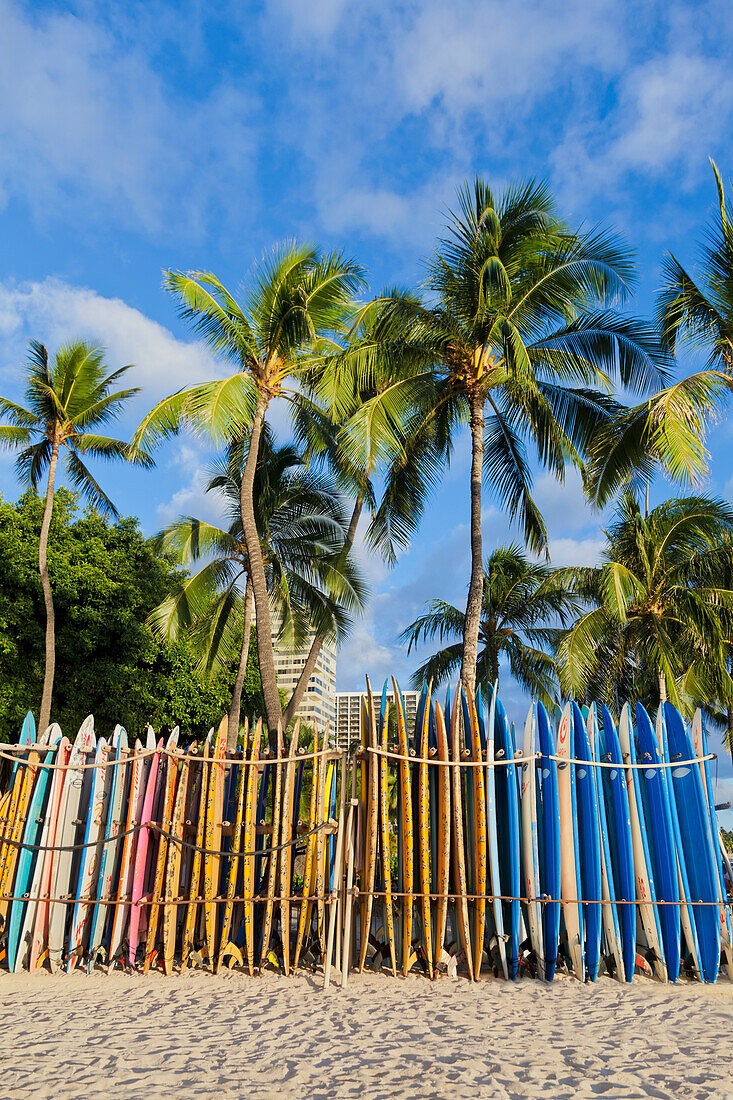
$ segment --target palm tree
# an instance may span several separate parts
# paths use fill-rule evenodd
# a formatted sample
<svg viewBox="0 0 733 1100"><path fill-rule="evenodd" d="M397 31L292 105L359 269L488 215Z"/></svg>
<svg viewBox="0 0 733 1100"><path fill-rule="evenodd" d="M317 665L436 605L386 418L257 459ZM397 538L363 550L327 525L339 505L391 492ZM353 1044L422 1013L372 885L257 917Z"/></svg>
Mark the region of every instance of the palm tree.
<svg viewBox="0 0 733 1100"><path fill-rule="evenodd" d="M438 437L435 423L425 417L421 403L408 400L417 376L422 397L422 359L412 360L401 348L397 356L380 335L385 310L400 292L392 291L356 310L354 322L339 340L332 338L314 343L312 362L303 377L304 391L295 414L295 433L306 449L308 460L326 467L343 492L354 502L342 549L344 557L350 555L363 513L369 513L364 542L393 566L399 549L408 545L419 524L436 471L448 455L450 439ZM317 632L312 640L302 673L285 711L284 722L290 723L310 677L325 637ZM355 430L356 418L368 407L374 407L377 415L361 419L361 429ZM381 494L375 492L375 482L380 484Z"/></svg>
<svg viewBox="0 0 733 1100"><path fill-rule="evenodd" d="M733 592L716 584L712 572L718 558L718 542L733 531L733 508L720 501L696 497L669 500L645 515L633 495L627 492L620 499L614 521L606 532L607 544L600 567L569 567L560 574L576 594L594 606L580 617L559 643L557 658L562 691L584 697L592 684L595 696L615 706L622 700L671 701L688 713L695 701L733 696L733 683L727 671L727 648L725 622L733 608Z"/></svg>
<svg viewBox="0 0 733 1100"><path fill-rule="evenodd" d="M567 462L579 466L596 432L620 409L607 394L612 378L644 392L665 382L665 359L651 330L609 308L629 291L633 270L627 250L607 233L580 234L570 231L557 215L547 186L531 181L514 185L498 196L481 177L458 191L458 211L451 215L448 238L440 242L428 270L429 305L403 295L384 305L379 335L385 345L424 365L424 392L418 396L414 372L402 390L389 391L389 416L397 418L401 402L424 407L448 455L454 430L468 422L471 435L470 510L471 574L463 632L461 677L471 691L475 685L483 590L482 485L484 479L512 516L521 520L527 545L536 552L547 548L545 524L531 493L532 476L525 443L531 441L541 465L563 479ZM356 433L380 414L378 397L353 417Z"/></svg>
<svg viewBox="0 0 733 1100"><path fill-rule="evenodd" d="M363 281L361 267L335 253L324 255L311 246L290 244L271 251L256 268L251 281L237 298L212 273L168 271L164 283L179 303L179 312L217 353L236 365L236 372L227 378L190 387L162 401L151 410L139 426L132 442L147 449L178 429L185 422L217 441L247 440L240 489L240 511L256 613L258 654L267 721L271 733L283 717L275 670L267 576L256 523L254 500L254 481L265 415L272 400L279 397L295 405L300 399L299 381L305 354L320 335L342 329L351 308L351 298Z"/></svg>
<svg viewBox="0 0 733 1100"><path fill-rule="evenodd" d="M271 606L279 621L281 631L298 646L312 629L327 637L344 636L349 626L349 613L362 607L363 584L349 556L342 554L345 520L340 494L328 478L305 467L302 457L292 445L277 446L266 424L263 429L254 482L255 515L263 554ZM158 547L184 566L207 559L200 571L185 579L148 618L157 635L173 641L182 630L191 633L199 651L204 669L210 673L239 661L228 719L228 745L235 748L239 731L241 699L248 657L252 603L251 567L241 522L240 491L245 447L234 444L211 468L206 490L220 493L230 522L226 530L189 516L180 519L158 535Z"/></svg>
<svg viewBox="0 0 733 1100"><path fill-rule="evenodd" d="M709 366L733 378L733 227L727 217L723 182L715 162L711 160L718 190L719 212L707 234L707 240L702 256L704 268L701 281L696 282L672 253L666 257L664 264L665 283L658 303L658 318L663 338L673 353L680 337L686 337L695 347L707 350Z"/></svg>
<svg viewBox="0 0 733 1100"><path fill-rule="evenodd" d="M45 345L31 340L26 373L26 408L0 397L0 414L8 418L10 425L0 426L0 446L21 449L15 464L20 477L35 489L47 470L46 496L39 541L39 568L46 612L45 672L39 722L41 731L49 725L55 669L55 619L52 589L48 573L47 552L58 460L64 448L66 473L72 487L83 494L97 509L116 515L116 510L83 461L88 456L110 460L128 460L148 467L153 463L146 453L119 440L96 434L92 430L114 419L128 399L139 392L138 388L112 389L131 367L126 366L109 373L102 348L80 341L63 345L57 352L52 367Z"/></svg>
<svg viewBox="0 0 733 1100"><path fill-rule="evenodd" d="M497 548L488 558L485 565L476 681L485 689L490 688L499 677L500 661L505 660L513 677L528 693L548 704L555 704L557 675L553 652L567 622L580 609L581 601L572 595L556 569L531 561L516 544ZM441 600L433 600L427 606L427 613L416 620L401 633L401 640L408 643L408 654L419 642L435 639L461 639L465 628L465 615L457 608ZM461 640L456 640L430 657L414 674L412 680L415 687L431 679L437 684L448 680L460 666L462 657Z"/></svg>

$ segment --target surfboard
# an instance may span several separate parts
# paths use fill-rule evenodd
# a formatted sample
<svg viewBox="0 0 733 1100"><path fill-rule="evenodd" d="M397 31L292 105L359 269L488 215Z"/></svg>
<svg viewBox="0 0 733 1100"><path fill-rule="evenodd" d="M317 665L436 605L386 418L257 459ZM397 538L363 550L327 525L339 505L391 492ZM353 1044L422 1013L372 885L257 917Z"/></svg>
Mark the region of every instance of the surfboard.
<svg viewBox="0 0 733 1100"><path fill-rule="evenodd" d="M429 978L434 980L431 917L430 890L431 885L430 866L430 797L428 741L431 707L431 684L427 685L421 717L420 730L416 729L415 738L420 758L418 769L418 830L419 878L421 895L420 908L423 931L423 938Z"/></svg>
<svg viewBox="0 0 733 1100"><path fill-rule="evenodd" d="M55 758L53 775L47 810L40 842L43 849L39 854L39 861L37 865L38 887L32 887L32 894L39 898L35 908L35 919L30 924L31 905L26 915L26 922L31 932L28 968L34 971L44 960L48 934L48 924L54 857L54 848L58 827L60 806L67 773L66 768L70 758L72 747L71 742L65 737L61 737ZM25 942L25 931L20 938Z"/></svg>
<svg viewBox="0 0 733 1100"><path fill-rule="evenodd" d="M592 752L588 736L586 722L577 704L573 702L574 736L576 810L579 845L580 879L584 927L583 936L587 980L593 981L597 979L600 960L602 925L601 846L600 842L597 788Z"/></svg>
<svg viewBox="0 0 733 1100"><path fill-rule="evenodd" d="M398 774L400 798L402 878L401 888L402 930L401 955L403 976L406 976L413 964L412 941L414 892L414 848L412 792L412 779L409 761L409 744L402 699L396 680L393 677L393 692L397 721L397 751L400 757Z"/></svg>
<svg viewBox="0 0 733 1100"><path fill-rule="evenodd" d="M575 742L572 704L568 702L564 708L560 722L557 742L561 853L561 884L562 906L570 956L575 977L581 982L585 982L585 957L583 937L583 917L581 903L581 885L575 787L575 767L573 763Z"/></svg>
<svg viewBox="0 0 733 1100"><path fill-rule="evenodd" d="M450 958L445 951L445 940L447 924L450 861L451 815L450 791L451 787L451 769L448 763L450 759L446 727L442 708L436 703L434 710L437 746L437 759L442 762L437 766L438 794L438 847L434 857L437 863L436 888L437 899L436 907L435 956L435 967L446 965Z"/></svg>
<svg viewBox="0 0 733 1100"><path fill-rule="evenodd" d="M389 805L389 762L387 757L383 755L379 757L379 818L381 841L384 921L393 975L397 975L395 929L392 894L391 861L391 839ZM389 702L387 695L388 683L385 679L383 687L380 712L379 746L384 754L389 750L388 734Z"/></svg>
<svg viewBox="0 0 733 1100"><path fill-rule="evenodd" d="M632 982L636 953L636 908L633 903L636 896L636 885L629 799L621 748L615 724L607 707L603 705L601 711L602 720L598 732L598 750L602 761L616 766L611 768L605 767L600 769L600 777L604 798L614 885L616 892L618 920L620 929L624 974L626 981Z"/></svg>
<svg viewBox="0 0 733 1100"><path fill-rule="evenodd" d="M682 848L693 921L697 939L701 975L706 982L714 982L718 977L721 943L721 923L714 903L719 901L714 842L709 825L709 816L701 775L695 764L686 763L696 757L692 740L678 711L667 702L664 707L666 742L666 759L670 763L682 762L666 770L670 778L671 792L678 818L678 842Z"/></svg>
<svg viewBox="0 0 733 1100"><path fill-rule="evenodd" d="M557 765L555 758L555 743L546 709L541 701L537 703L537 733L536 744L541 756L536 763L538 815L538 832L540 859L540 874L539 879L541 894L546 898L559 900L545 901L542 912L543 944L545 957L545 980L552 981L555 975L560 930L561 900L560 816Z"/></svg>
<svg viewBox="0 0 733 1100"><path fill-rule="evenodd" d="M596 778L599 834L600 838L602 905L603 926L608 957L607 966L612 966L615 977L622 983L625 979L625 966L622 947L621 933L616 902L616 890L611 853L611 843L609 833L602 773L606 769L598 768ZM600 760L597 716L595 704L592 703L586 720L588 740L594 762Z"/></svg>
<svg viewBox="0 0 733 1100"><path fill-rule="evenodd" d="M461 752L459 726L460 690L454 699L451 716L452 778L453 837L452 850L454 861L454 876L458 890L457 905L458 934L464 953L470 980L474 980L473 960L467 899L467 887L463 819L463 797L461 777Z"/></svg>
<svg viewBox="0 0 733 1100"><path fill-rule="evenodd" d="M272 819L272 830L269 843L270 851L262 942L259 966L263 969L268 957L274 909L274 898L277 875L278 854L276 850L280 833L282 793L283 736L281 726L277 725L276 758L274 764L274 785ZM321 943L322 941L322 916L319 922ZM324 891L320 888L319 897Z"/></svg>
<svg viewBox="0 0 733 1100"><path fill-rule="evenodd" d="M113 967L121 950L131 902L135 852L137 839L137 828L142 810L142 804L145 794L145 768L148 757L139 739L135 743L134 753L129 765L130 771L130 782L126 815L124 821L125 826L117 887L117 904L114 909L108 961L108 970Z"/></svg>
<svg viewBox="0 0 733 1100"><path fill-rule="evenodd" d="M93 769L81 767L85 763L90 762L96 747L93 718L89 715L82 724L75 740L69 761L68 770L59 812L59 823L55 843L58 849L54 863L52 897L49 908L48 929L49 964L53 974L61 965L69 906L77 880L75 872L79 864L73 847L82 841L84 833L84 821L83 814L92 782Z"/></svg>
<svg viewBox="0 0 733 1100"><path fill-rule="evenodd" d="M691 736L698 763L709 815L711 839L716 837L718 831L714 799L709 764L705 757L707 753L707 741L701 708L698 708L694 714L691 729ZM726 902L727 897L722 859L719 854L715 864L718 874L718 897L720 905L717 911L719 915L721 944L722 953L725 960L729 980L733 980L733 949L729 908Z"/></svg>
<svg viewBox="0 0 733 1100"><path fill-rule="evenodd" d="M504 918L504 928L508 936L506 952L508 977L512 980L517 980L519 968L519 946L521 942L521 904L519 900L521 889L520 830L519 790L516 773L518 769L514 762L515 748L510 726L501 700L496 697L494 721L494 755L497 765L494 770L496 790L497 822L503 823L501 829L497 828L499 855L500 894L505 898L514 899L501 902Z"/></svg>
<svg viewBox="0 0 733 1100"><path fill-rule="evenodd" d="M145 882L151 831L149 825L152 819L160 764L160 753L163 747L162 737L158 742L150 763L140 817L139 828L132 881L131 903L128 930L128 960L130 967L134 969L140 936L140 929L145 890Z"/></svg>
<svg viewBox="0 0 733 1100"><path fill-rule="evenodd" d="M226 885L226 900L223 915L218 959L216 965L218 970L226 958L232 958L243 966L242 954L237 944L232 941L231 933L240 861L239 855L242 845L244 822L246 807L247 781L246 752L247 744L245 739L243 758L238 771L235 798L235 811Z"/></svg>
<svg viewBox="0 0 733 1100"><path fill-rule="evenodd" d="M162 831L158 833L157 847L152 864L154 870L152 890L149 897L148 920L144 953L143 972L148 973L155 957L160 914L164 891L169 844L168 834L172 833L172 821L178 776L179 761L177 752L178 726L173 731L166 745L165 770L165 783L160 810L156 810L156 819Z"/></svg>
<svg viewBox="0 0 733 1100"><path fill-rule="evenodd" d="M77 898L73 911L67 950L67 971L72 972L85 947L85 935L90 915L94 907L92 900L95 896L96 882L104 839L104 831L113 770L107 766L112 749L102 737L97 743L94 769L90 769L92 777L90 781L91 791L83 837L84 848L81 852L77 884Z"/></svg>
<svg viewBox="0 0 733 1100"><path fill-rule="evenodd" d="M666 783L660 765L663 761L651 721L644 707L636 703L637 759L639 763L654 765L642 770L640 783L657 901L659 916L668 980L675 982L679 975L681 950L680 900L676 853L674 849L672 824Z"/></svg>
<svg viewBox="0 0 733 1100"><path fill-rule="evenodd" d="M43 832L53 770L48 766L55 763L56 750L62 739L61 728L55 723L42 734L41 742L49 746L50 750L39 767L29 803L22 841L24 846L18 856L13 892L19 900L13 901L10 906L8 923L7 952L8 970L18 971L29 954L31 930L33 926L38 895L38 887L43 860L43 853L36 850Z"/></svg>
<svg viewBox="0 0 733 1100"><path fill-rule="evenodd" d="M536 774L534 755L536 751L536 703L529 707L524 729L523 750L524 761L521 766L521 802L524 887L528 901L527 907L531 942L536 957L539 976L544 979L545 975L544 943L541 906L538 900L540 896Z"/></svg>
<svg viewBox="0 0 733 1100"><path fill-rule="evenodd" d="M365 752L362 762L362 782L366 781L366 795L364 825L365 830L364 845L364 860L362 881L360 915L360 945L358 969L363 972L368 948L373 908L377 858L378 822L379 803L378 794L379 772L379 757ZM376 748L376 719L374 699L368 676L366 680L365 748Z"/></svg>
<svg viewBox="0 0 733 1100"><path fill-rule="evenodd" d="M181 762L170 829L171 835L167 862L163 911L163 969L166 974L171 974L173 970L179 910L179 902L183 901L181 894L181 875L183 859L183 838L192 761L190 757L196 749L192 744Z"/></svg>
<svg viewBox="0 0 733 1100"><path fill-rule="evenodd" d="M212 729L207 737L203 747L203 755L198 780L198 799L195 841L191 854L188 889L188 903L182 941L182 970L188 965L196 946L196 932L199 921L201 896L200 891L202 860L202 851L205 839L206 803L208 794Z"/></svg>
<svg viewBox="0 0 733 1100"><path fill-rule="evenodd" d="M283 959L283 968L287 977L290 972L290 941L292 878L291 872L292 868L291 848L284 845L290 845L295 832L293 824L295 779L296 775L296 759L300 721L296 719L290 741L283 788L282 813L280 843L283 847L280 854L280 898L281 936Z"/></svg>
<svg viewBox="0 0 733 1100"><path fill-rule="evenodd" d="M626 781L629 804L638 908L639 917L646 940L653 972L660 982L667 982L667 969L657 911L655 886L652 867L648 851L645 816L640 786L639 768L626 767ZM637 763L631 711L628 702L622 709L618 733L620 747L625 763L633 765Z"/></svg>
<svg viewBox="0 0 733 1100"><path fill-rule="evenodd" d="M111 929L115 906L108 905L117 876L122 846L120 835L124 828L123 817L126 797L129 797L127 787L129 749L126 731L119 724L114 730L111 743L114 759L111 768L111 785L97 880L96 903L91 920L91 928L89 940L89 967L93 967L100 953L106 958L104 947L106 928Z"/></svg>
<svg viewBox="0 0 733 1100"><path fill-rule="evenodd" d="M660 770L667 789L667 795L673 832L673 845L676 855L680 901L680 914L681 928L684 944L683 953L686 970L692 969L694 977L703 980L700 951L687 871L685 852L680 829L680 819L677 807L670 766ZM655 732L658 746L665 764L670 764L668 735L664 708L661 704L657 711L655 722Z"/></svg>

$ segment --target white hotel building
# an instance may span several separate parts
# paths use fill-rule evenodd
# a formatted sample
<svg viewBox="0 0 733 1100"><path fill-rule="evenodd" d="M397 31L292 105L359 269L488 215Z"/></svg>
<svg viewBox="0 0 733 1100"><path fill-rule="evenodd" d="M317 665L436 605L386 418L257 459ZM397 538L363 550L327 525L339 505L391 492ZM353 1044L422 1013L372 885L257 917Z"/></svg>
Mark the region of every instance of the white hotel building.
<svg viewBox="0 0 733 1100"><path fill-rule="evenodd" d="M335 698L336 704L336 728L339 747L347 748L360 741L360 706L363 692L336 692ZM402 691L404 702L406 723L409 731L414 724L420 692L416 691ZM394 699L393 692L389 691L386 696L391 705ZM378 706L381 699L381 692L374 692Z"/></svg>

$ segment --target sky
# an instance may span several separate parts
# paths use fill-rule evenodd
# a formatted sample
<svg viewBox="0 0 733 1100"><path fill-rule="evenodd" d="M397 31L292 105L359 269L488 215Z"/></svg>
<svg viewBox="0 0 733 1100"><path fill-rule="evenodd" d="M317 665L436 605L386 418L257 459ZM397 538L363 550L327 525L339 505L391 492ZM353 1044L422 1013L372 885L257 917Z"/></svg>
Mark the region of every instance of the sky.
<svg viewBox="0 0 733 1100"><path fill-rule="evenodd" d="M235 289L270 245L293 237L340 249L366 266L371 290L394 284L416 285L460 183L479 171L498 188L521 175L546 178L570 224L614 226L636 250L638 271L634 311L650 316L666 250L694 270L704 226L714 209L716 194L708 157L730 178L733 111L733 23L726 1L648 0L467 0L385 3L380 0L274 0L267 2L26 3L0 1L0 393L19 399L27 341L35 337L53 348L77 336L103 344L111 367L134 363L133 381L144 389L116 430L129 437L147 406L181 386L221 374L225 369L190 335L160 285L165 268L210 270ZM338 687L352 690L393 672L405 683L422 654L408 656L396 637L432 597L463 602L468 581L468 441L464 437L412 545L392 570L362 552L372 598L338 657ZM207 450L185 433L159 450L154 472L95 469L122 514L136 514L149 535L184 512L217 519L216 504L201 491ZM562 486L538 471L534 492L548 522L555 564L593 563L601 551L603 518L589 509L573 476ZM731 497L730 422L722 420L711 435L710 493ZM487 549L519 536L489 499L482 528ZM19 491L11 456L0 452L0 493L15 498ZM287 420L278 410L274 427L285 436ZM685 352L679 370L692 370L696 359ZM659 482L651 494L661 500L670 488ZM507 701L522 701L510 683ZM732 796L733 781L719 785Z"/></svg>

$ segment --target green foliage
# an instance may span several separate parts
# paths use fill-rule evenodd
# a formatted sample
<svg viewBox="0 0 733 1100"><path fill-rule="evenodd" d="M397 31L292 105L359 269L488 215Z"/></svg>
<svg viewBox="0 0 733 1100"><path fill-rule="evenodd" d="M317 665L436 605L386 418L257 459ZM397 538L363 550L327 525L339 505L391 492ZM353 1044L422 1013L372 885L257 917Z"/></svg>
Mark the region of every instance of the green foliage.
<svg viewBox="0 0 733 1100"><path fill-rule="evenodd" d="M733 684L726 668L728 641L733 610L733 592L728 589L722 551L733 528L733 508L722 502L699 497L668 500L645 516L632 494L625 494L619 503L613 523L605 533L608 540L600 567L570 567L560 572L564 580L591 608L566 632L558 648L558 668L564 692L601 701L618 710L619 701L642 701L648 706L657 706L663 687L671 701L689 716L699 702L733 698Z"/></svg>
<svg viewBox="0 0 733 1100"><path fill-rule="evenodd" d="M87 713L94 713L99 731L108 735L117 721L135 736L150 722L157 730L180 724L185 735L202 736L228 709L236 666L207 682L196 669L196 659L183 639L172 645L155 639L145 624L146 617L182 576L167 557L155 554L152 540L143 538L136 519L125 518L113 523L91 509L79 515L76 495L64 489L57 491L49 545L49 570L54 588L57 620L57 668L52 719L60 723L64 732L72 736ZM44 653L43 603L36 552L44 502L30 490L16 503L0 499L0 556L4 566L0 578L0 720L4 736L15 737L27 708L37 713L43 679ZM245 712L262 713L255 645L251 648L245 687Z"/></svg>
<svg viewBox="0 0 733 1100"><path fill-rule="evenodd" d="M581 607L581 601L571 593L569 583L557 569L531 561L516 544L497 548L487 559L485 565L476 682L489 692L499 676L500 661L505 661L517 682L530 694L551 706L556 702L557 675L553 652L562 633L561 629ZM408 652L421 641L455 639L453 643L437 651L413 674L412 685L418 688L431 679L436 686L447 681L460 667L465 614L442 600L432 600L427 606L427 611L404 630L400 638L408 643Z"/></svg>

